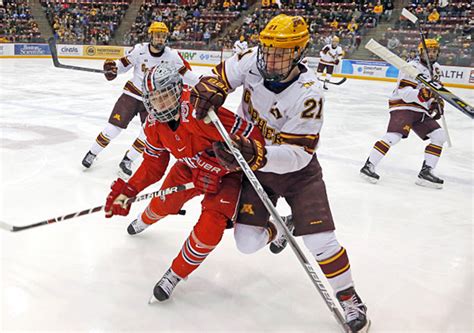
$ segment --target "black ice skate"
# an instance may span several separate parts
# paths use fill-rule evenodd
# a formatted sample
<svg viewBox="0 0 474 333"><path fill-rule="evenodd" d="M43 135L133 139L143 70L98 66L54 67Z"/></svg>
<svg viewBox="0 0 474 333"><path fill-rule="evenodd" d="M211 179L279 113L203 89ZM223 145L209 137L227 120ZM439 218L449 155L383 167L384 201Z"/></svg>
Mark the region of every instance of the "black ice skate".
<svg viewBox="0 0 474 333"><path fill-rule="evenodd" d="M370 320L368 320L366 313L367 309L355 291L353 287L348 287L350 288L344 290L337 293L336 296L343 309L346 322L347 326L350 328L351 332L367 332L370 326Z"/></svg>
<svg viewBox="0 0 474 333"><path fill-rule="evenodd" d="M416 184L421 186L433 188L440 189L443 187L444 181L432 173L433 169L433 168L429 166L424 162L421 170L419 174L418 173L418 178L416 182Z"/></svg>
<svg viewBox="0 0 474 333"><path fill-rule="evenodd" d="M361 177L371 183L372 183L376 184L380 177L376 172L375 174L375 167L367 158L367 160L363 167L361 168L360 173Z"/></svg>
<svg viewBox="0 0 474 333"><path fill-rule="evenodd" d="M85 156L82 161L82 165L86 168L90 168L90 167L95 159L97 155L93 154L90 150Z"/></svg>
<svg viewBox="0 0 474 333"><path fill-rule="evenodd" d="M150 224L147 224L142 221L140 217L136 218L138 219L133 220L127 228L127 230L128 234L133 235L140 233L150 226Z"/></svg>
<svg viewBox="0 0 474 333"><path fill-rule="evenodd" d="M153 295L150 300L149 304L153 303L157 300L161 302L167 300L169 298L175 287L181 279L181 278L174 273L170 268L155 286L153 291Z"/></svg>
<svg viewBox="0 0 474 333"><path fill-rule="evenodd" d="M287 243L287 238L283 233L282 235L273 241L270 245L270 251L275 254L279 253L286 247ZM291 233L293 232L294 228L293 222L292 219L292 215L290 215L282 218L283 221Z"/></svg>
<svg viewBox="0 0 474 333"><path fill-rule="evenodd" d="M123 176L126 177L126 178L131 176L132 174L132 160L127 157L127 154L125 154L122 160L119 165L120 170L119 173L122 173Z"/></svg>

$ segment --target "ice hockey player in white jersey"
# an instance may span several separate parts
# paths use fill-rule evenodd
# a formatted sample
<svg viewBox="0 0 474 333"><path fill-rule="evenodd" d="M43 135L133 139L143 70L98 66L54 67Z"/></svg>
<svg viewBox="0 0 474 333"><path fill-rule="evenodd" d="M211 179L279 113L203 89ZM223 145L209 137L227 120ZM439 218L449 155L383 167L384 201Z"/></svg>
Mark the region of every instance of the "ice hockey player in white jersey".
<svg viewBox="0 0 474 333"><path fill-rule="evenodd" d="M390 118L386 134L375 144L365 164L360 171L362 177L372 183L376 183L380 178L374 169L392 146L396 144L403 138L407 138L411 129L423 140L430 140L424 151L424 161L415 184L435 188L442 188L444 181L433 174L441 154L443 145L446 141L446 134L436 120L440 118L443 113L444 103L441 99L436 99L432 91L414 79L400 72L397 85L389 100L389 106ZM432 64L434 80L439 81L441 72L440 65L436 62L439 54L439 43L433 39L427 39L426 43L429 59ZM425 75L431 78L427 64L422 44L418 46L420 58L409 62Z"/></svg>
<svg viewBox="0 0 474 333"><path fill-rule="evenodd" d="M331 41L331 43L324 46L320 52L320 60L317 69L317 73L320 79L323 80L322 75L323 77L324 70L326 70L326 75L325 75L323 88L327 91L327 84L330 80L334 71L335 66L339 64L344 54L343 50L339 44L340 40L338 36L334 36Z"/></svg>
<svg viewBox="0 0 474 333"><path fill-rule="evenodd" d="M235 41L234 45L233 46L233 54L241 53L242 52L248 49L248 45L246 40L245 42L245 38L242 34L239 39L240 40Z"/></svg>
<svg viewBox="0 0 474 333"><path fill-rule="evenodd" d="M279 197L284 197L291 208L292 216L284 219L295 236L302 236L305 244L320 265L344 311L346 321L353 332L364 332L369 325L366 313L366 307L354 289L349 260L346 250L338 242L322 175L322 171L315 153L323 120L323 91L315 73L302 62L309 40L308 26L302 17L281 14L271 19L259 36L259 46L235 55L219 65L213 71L216 77L203 77L191 92L191 101L194 105L197 119L204 119L210 107L217 109L224 102L228 92L243 86L243 96L237 113L260 129L266 142L265 148L251 140L235 135L233 139L274 204ZM282 233L269 219L269 214L248 180L244 177L237 217L234 226L234 237L239 251L248 254L255 252L271 242L270 250L275 253L280 252L286 241ZM238 163L222 142L214 145L214 152L221 163L229 170L238 170Z"/></svg>
<svg viewBox="0 0 474 333"><path fill-rule="evenodd" d="M124 130L135 116L139 114L142 124L146 121L147 112L142 102L142 85L144 73L153 66L163 63L174 64L182 76L185 84L192 86L198 81L198 76L192 72L189 65L177 51L166 46L166 42L170 32L164 22L153 22L149 28L150 42L135 45L125 56L116 61L108 59L104 64L105 76L109 81L115 79L117 75L127 72L133 68L133 77L124 86L123 93L117 101L112 111L106 126L97 137L94 143L83 159L82 164L85 168L89 168L99 153L116 137ZM143 153L145 135L142 128L140 134L126 153L119 165L121 175L126 178L132 174L132 162Z"/></svg>

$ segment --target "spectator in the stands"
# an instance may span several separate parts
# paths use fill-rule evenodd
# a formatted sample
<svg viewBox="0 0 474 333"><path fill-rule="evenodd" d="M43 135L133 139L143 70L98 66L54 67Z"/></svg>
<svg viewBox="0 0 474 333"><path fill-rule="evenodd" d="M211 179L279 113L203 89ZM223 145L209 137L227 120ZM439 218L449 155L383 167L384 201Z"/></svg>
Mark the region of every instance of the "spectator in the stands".
<svg viewBox="0 0 474 333"><path fill-rule="evenodd" d="M436 23L438 22L440 18L440 14L438 12L436 8L434 8L431 12L428 17L428 22L432 23Z"/></svg>

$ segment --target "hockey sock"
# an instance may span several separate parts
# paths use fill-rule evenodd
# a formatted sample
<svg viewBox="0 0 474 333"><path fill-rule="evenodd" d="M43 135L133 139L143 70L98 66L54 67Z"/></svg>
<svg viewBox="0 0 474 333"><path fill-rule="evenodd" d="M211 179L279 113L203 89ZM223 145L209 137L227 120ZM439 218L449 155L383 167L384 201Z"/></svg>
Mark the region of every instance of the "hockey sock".
<svg viewBox="0 0 474 333"><path fill-rule="evenodd" d="M150 225L155 223L161 219L165 217L166 216L161 216L157 214L151 209L150 205L149 204L143 213L142 213L141 217L142 221L146 224L150 224Z"/></svg>
<svg viewBox="0 0 474 333"><path fill-rule="evenodd" d="M431 140L430 144L426 146L424 155L426 164L427 165L433 168L435 168L439 160L442 151L443 145L446 141L445 131L440 128L428 134L428 136Z"/></svg>
<svg viewBox="0 0 474 333"><path fill-rule="evenodd" d="M330 82L332 75L333 74L327 74L326 72L325 82Z"/></svg>
<svg viewBox="0 0 474 333"><path fill-rule="evenodd" d="M426 164L427 165L433 168L435 168L439 160L442 150L442 146L439 146L432 143L430 143L430 144L426 146L424 156Z"/></svg>
<svg viewBox="0 0 474 333"><path fill-rule="evenodd" d="M375 166L376 166L389 150L391 146L392 146L399 142L401 138L401 134L397 133L390 132L386 133L382 139L376 142L373 148L370 153L369 157L369 161Z"/></svg>
<svg viewBox="0 0 474 333"><path fill-rule="evenodd" d="M275 236L276 230L272 230L268 228L254 226L237 223L234 226L234 237L237 247L239 251L245 254L251 254L266 246L269 242L273 240Z"/></svg>
<svg viewBox="0 0 474 333"><path fill-rule="evenodd" d="M109 123L107 125L101 133L97 136L96 141L89 150L95 155L98 155L110 142L110 141L116 137L121 133L122 129L116 126Z"/></svg>
<svg viewBox="0 0 474 333"><path fill-rule="evenodd" d="M133 161L140 156L143 152L145 147L145 143L144 142L146 138L143 128L141 128L139 136L136 139L128 151L127 151L126 155L129 159Z"/></svg>
<svg viewBox="0 0 474 333"><path fill-rule="evenodd" d="M179 277L185 278L195 270L206 259L208 255L215 247L203 243L198 239L193 231L185 242L180 252L176 258L172 262L171 268Z"/></svg>
<svg viewBox="0 0 474 333"><path fill-rule="evenodd" d="M330 232L325 232L303 236L304 243L311 252L317 261L322 271L333 289L334 293L346 289L351 286L353 286L353 282L351 272L350 265L346 250L337 241L334 231L328 231Z"/></svg>

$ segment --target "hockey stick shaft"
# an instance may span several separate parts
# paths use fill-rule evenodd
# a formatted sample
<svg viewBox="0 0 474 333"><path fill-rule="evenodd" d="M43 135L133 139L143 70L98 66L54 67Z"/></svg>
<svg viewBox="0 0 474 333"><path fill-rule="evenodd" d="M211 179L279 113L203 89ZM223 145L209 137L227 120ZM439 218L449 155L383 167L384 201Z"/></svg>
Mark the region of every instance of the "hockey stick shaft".
<svg viewBox="0 0 474 333"><path fill-rule="evenodd" d="M347 79L348 78L344 77L341 80L337 81L327 81L325 82L331 84L336 85L340 85L344 83ZM318 79L323 82L326 80L323 80L318 78Z"/></svg>
<svg viewBox="0 0 474 333"><path fill-rule="evenodd" d="M12 232L20 231L40 226L54 223L90 214L98 212L103 210L105 206L104 205L76 212L53 218L32 224L27 225L23 226L16 226L10 225L4 222L0 222L0 228L2 228ZM194 188L194 184L191 182L185 184L172 187L146 194L131 198L127 199L127 203L131 203L145 200L150 199L157 197L164 197L173 193L179 192ZM185 210L180 210L178 214L183 215L185 214Z"/></svg>
<svg viewBox="0 0 474 333"><path fill-rule="evenodd" d="M474 110L471 105L445 88L441 83L431 80L417 69L374 40L373 38L364 46L370 51L375 54L401 71L414 78L418 81L424 84L437 95L471 118L474 118Z"/></svg>
<svg viewBox="0 0 474 333"><path fill-rule="evenodd" d="M416 16L406 9L404 8L401 14L413 23L418 26L421 41L424 52L425 61L429 70L430 75L433 80L434 77L433 72L433 68L429 58L428 51L426 45L425 37L421 27L420 22ZM445 117L441 110L441 106L438 102L438 111L441 115L441 119L446 135L448 147L452 147L452 143L447 124ZM436 99L439 103L439 96L436 96Z"/></svg>
<svg viewBox="0 0 474 333"><path fill-rule="evenodd" d="M89 68L77 66L60 64L58 57L56 43L54 37L50 37L48 40L48 44L50 48L52 58L54 66L58 68L83 71L89 72L100 73L104 74L106 71L99 69Z"/></svg>
<svg viewBox="0 0 474 333"><path fill-rule="evenodd" d="M335 317L338 323L345 332L350 332L350 331L342 315L336 306L331 296L316 273L299 246L295 239L286 226L281 217L262 186L239 150L235 148L230 137L225 128L213 109L211 109L208 114L208 120L212 121L240 166L264 205L272 217L284 232L289 244L308 275L316 288L324 300L329 309Z"/></svg>

